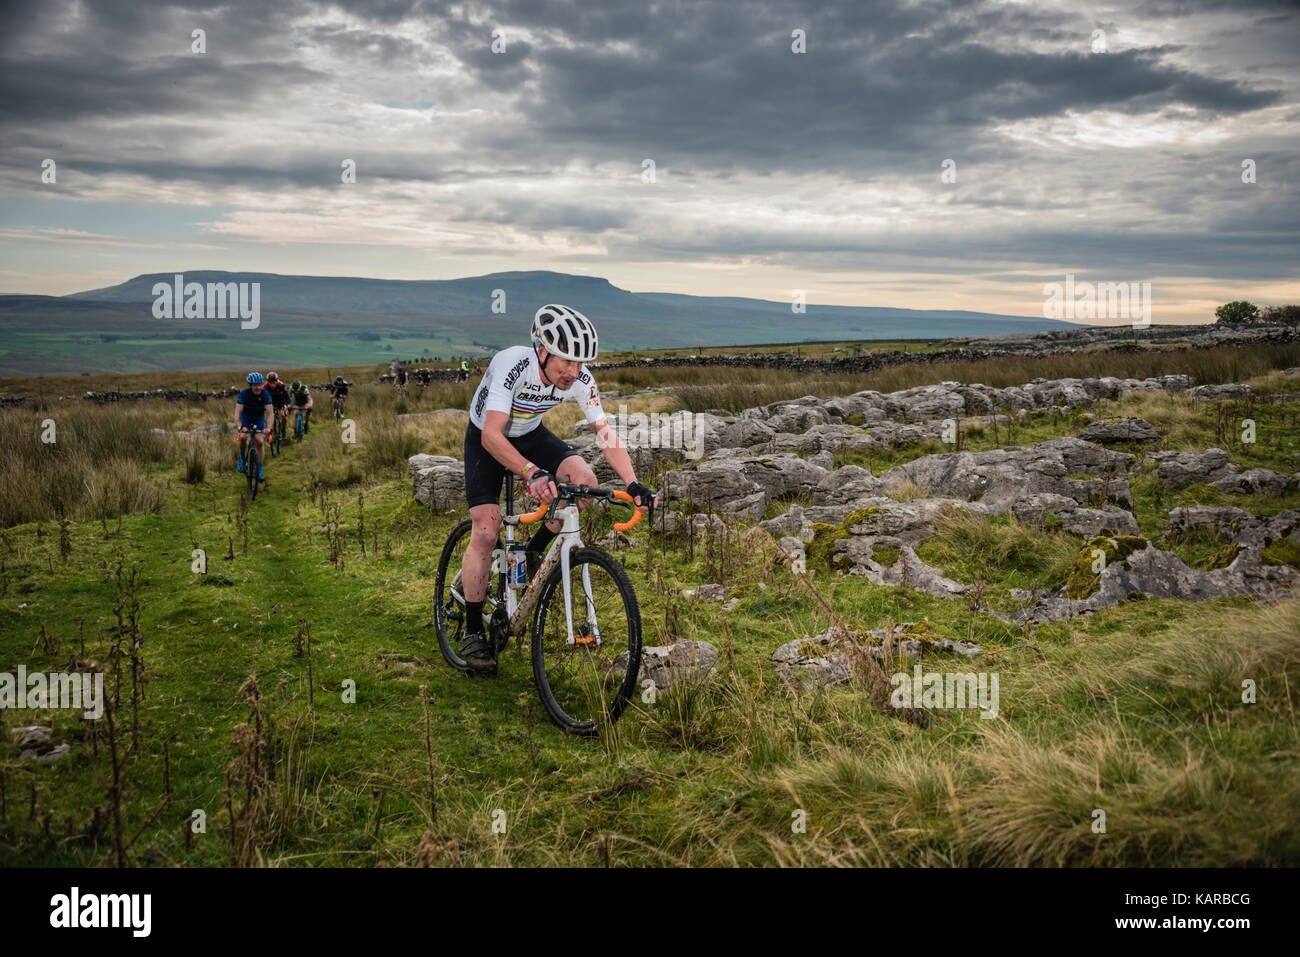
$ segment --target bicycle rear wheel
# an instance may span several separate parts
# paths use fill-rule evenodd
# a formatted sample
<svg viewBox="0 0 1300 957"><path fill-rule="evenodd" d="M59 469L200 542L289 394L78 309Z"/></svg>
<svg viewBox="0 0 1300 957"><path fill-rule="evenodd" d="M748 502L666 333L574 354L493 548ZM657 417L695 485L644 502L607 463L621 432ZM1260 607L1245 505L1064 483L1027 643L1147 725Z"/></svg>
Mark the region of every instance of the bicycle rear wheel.
<svg viewBox="0 0 1300 957"><path fill-rule="evenodd" d="M641 622L635 591L623 567L612 555L598 548L580 548L570 553L570 579L573 631L569 631L561 567L557 565L543 584L534 620L532 647L533 674L544 705L552 720L565 731L584 736L595 735L601 726L618 720L635 689L641 660Z"/></svg>
<svg viewBox="0 0 1300 957"><path fill-rule="evenodd" d="M464 595L461 586L461 573L466 551L471 541L472 519L466 518L456 525L450 534L440 557L435 584L435 626L440 650L449 664L458 671L469 671L468 665L459 654L459 644L466 631L466 615ZM493 612L499 605L504 606L505 577L490 569L483 610L485 634L490 634L489 621Z"/></svg>

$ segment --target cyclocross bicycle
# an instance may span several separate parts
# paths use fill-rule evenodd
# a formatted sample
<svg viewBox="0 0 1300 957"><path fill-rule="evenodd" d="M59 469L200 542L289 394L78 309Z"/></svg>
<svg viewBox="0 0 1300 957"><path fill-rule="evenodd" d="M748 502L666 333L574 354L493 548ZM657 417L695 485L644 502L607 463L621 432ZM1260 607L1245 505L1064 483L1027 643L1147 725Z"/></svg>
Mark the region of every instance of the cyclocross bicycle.
<svg viewBox="0 0 1300 957"><path fill-rule="evenodd" d="M304 434L304 408L298 407L296 414L294 433L294 442L301 441Z"/></svg>
<svg viewBox="0 0 1300 957"><path fill-rule="evenodd" d="M333 400L333 412L335 421L339 421L343 416L343 405L339 397L335 396Z"/></svg>
<svg viewBox="0 0 1300 957"><path fill-rule="evenodd" d="M542 701L551 719L564 731L588 737L619 718L635 689L641 658L641 622L636 594L627 573L616 558L603 549L587 546L580 539L578 498L592 498L629 505L633 519L612 526L621 532L634 527L642 516L626 491L557 482L558 498L529 514L513 515L513 476L506 476L507 506L503 517L504 537L494 549L483 611L485 635L498 656L508 645L510 637L531 633L532 672ZM453 528L440 557L435 588L435 622L440 651L451 666L466 673L469 669L457 650L465 632L466 612L460 572L472 533L472 519L466 518ZM515 526L560 518L563 524L531 582L519 574L510 585L510 552L521 547L514 539ZM524 563L523 553L517 553L517 563Z"/></svg>

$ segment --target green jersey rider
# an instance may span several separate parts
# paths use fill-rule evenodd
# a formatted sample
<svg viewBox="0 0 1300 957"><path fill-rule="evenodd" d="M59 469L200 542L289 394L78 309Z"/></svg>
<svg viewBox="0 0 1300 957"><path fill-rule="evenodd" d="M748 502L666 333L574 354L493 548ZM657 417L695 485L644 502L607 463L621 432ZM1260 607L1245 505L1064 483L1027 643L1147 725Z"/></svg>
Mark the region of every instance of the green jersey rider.
<svg viewBox="0 0 1300 957"><path fill-rule="evenodd" d="M310 416L314 403L309 388L299 380L294 380L288 389L294 408L303 410L303 431L304 435L308 433L310 428Z"/></svg>

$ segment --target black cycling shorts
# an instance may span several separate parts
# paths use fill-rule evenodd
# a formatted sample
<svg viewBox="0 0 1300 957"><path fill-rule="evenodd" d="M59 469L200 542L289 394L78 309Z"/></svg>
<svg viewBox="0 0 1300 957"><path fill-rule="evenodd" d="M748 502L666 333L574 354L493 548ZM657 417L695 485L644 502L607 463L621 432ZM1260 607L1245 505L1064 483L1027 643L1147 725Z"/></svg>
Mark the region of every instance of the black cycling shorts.
<svg viewBox="0 0 1300 957"><path fill-rule="evenodd" d="M471 423L467 426L464 447L466 501L471 508L479 505L499 503L507 468L482 446L481 430ZM555 474L563 460L569 456L582 454L547 429L544 425L539 425L525 435L507 438L512 446L529 461L541 468Z"/></svg>

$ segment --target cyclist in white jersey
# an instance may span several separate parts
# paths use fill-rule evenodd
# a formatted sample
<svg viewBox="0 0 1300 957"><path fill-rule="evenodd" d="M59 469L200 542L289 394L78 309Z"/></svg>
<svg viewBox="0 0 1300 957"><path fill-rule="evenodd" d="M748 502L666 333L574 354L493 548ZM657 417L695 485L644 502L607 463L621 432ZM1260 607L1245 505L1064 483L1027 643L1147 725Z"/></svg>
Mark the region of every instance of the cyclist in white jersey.
<svg viewBox="0 0 1300 957"><path fill-rule="evenodd" d="M499 497L507 468L522 477L529 493L549 503L557 496L556 481L598 486L594 472L577 451L549 431L541 422L542 413L568 399L579 403L597 436L603 455L625 484L643 514L657 503L657 493L637 481L628 453L607 423L594 377L584 364L597 356L598 342L593 324L579 312L563 305L549 304L536 311L531 330L532 347L518 346L505 349L492 359L472 401L464 448L466 496L474 528L463 561L462 574L468 626L459 653L474 671L494 673L496 661L482 631L482 612L492 551L496 544L501 520ZM542 526L531 539L526 552L530 578L561 525L558 520Z"/></svg>

